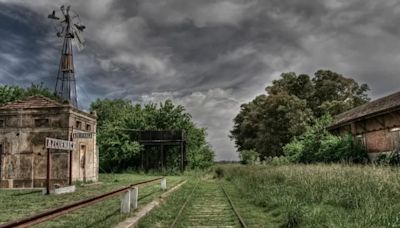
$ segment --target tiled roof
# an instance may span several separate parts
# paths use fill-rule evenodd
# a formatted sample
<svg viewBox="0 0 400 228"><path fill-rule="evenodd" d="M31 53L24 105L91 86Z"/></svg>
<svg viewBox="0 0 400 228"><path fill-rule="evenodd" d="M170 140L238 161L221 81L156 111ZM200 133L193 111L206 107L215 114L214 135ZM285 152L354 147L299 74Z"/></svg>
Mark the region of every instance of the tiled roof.
<svg viewBox="0 0 400 228"><path fill-rule="evenodd" d="M70 105L66 104L62 104L56 101L55 101L43 96L33 96L27 98L23 100L19 100L7 103L0 106L0 110L17 109L26 109L45 108L63 107L67 107Z"/></svg>
<svg viewBox="0 0 400 228"><path fill-rule="evenodd" d="M389 95L373 101L367 103L340 114L336 116L333 124L328 128L333 128L337 126L351 122L354 120L369 116L371 116L387 111L398 109L400 109L400 92L396 92L396 93Z"/></svg>

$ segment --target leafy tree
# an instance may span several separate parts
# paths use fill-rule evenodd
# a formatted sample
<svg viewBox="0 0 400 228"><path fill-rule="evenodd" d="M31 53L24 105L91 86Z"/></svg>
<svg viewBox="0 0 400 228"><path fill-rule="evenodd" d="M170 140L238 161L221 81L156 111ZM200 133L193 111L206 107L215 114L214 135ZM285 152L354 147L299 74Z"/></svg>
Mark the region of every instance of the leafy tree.
<svg viewBox="0 0 400 228"><path fill-rule="evenodd" d="M355 80L350 78L346 78L340 74L327 70L320 70L315 73L315 76L312 81L314 85L315 91L311 99L311 107L317 117L319 117L325 114L329 114L333 116L363 104L370 100L366 92L370 89L367 84L363 84L359 85Z"/></svg>
<svg viewBox="0 0 400 228"><path fill-rule="evenodd" d="M191 115L187 113L184 107L180 105L174 105L172 101L168 100L158 105L151 103L145 105L133 104L129 101L121 99L109 100L111 99L106 99L94 101L91 105L91 110L96 111L98 116L97 140L100 152L100 166L105 171L113 171L122 170L131 167L134 160L138 160L137 154L144 149L134 140L133 134L125 129L149 130L184 129L186 136L187 155L189 168L203 168L211 165L213 161L214 153L206 140L206 133L205 129L199 128L193 123ZM172 162L178 166L180 157L176 156L176 160ZM172 150L171 153L179 153Z"/></svg>
<svg viewBox="0 0 400 228"><path fill-rule="evenodd" d="M100 153L99 154L100 158L99 159L101 171L109 171L113 172L115 171L119 171L129 166L131 161L138 155L142 148L137 142L131 140L130 135L125 131L121 131L121 129L112 123L108 122L103 125L97 128L97 144L99 148Z"/></svg>
<svg viewBox="0 0 400 228"><path fill-rule="evenodd" d="M306 106L306 102L292 95L285 93L278 93L280 94L265 96L266 95L259 96L254 100L248 104L243 105L240 113L236 116L234 128L231 132L231 138L234 139L239 151L254 149L259 152L262 158L270 156L277 156L282 155L282 147L291 140L294 135L300 135L310 121L311 111Z"/></svg>
<svg viewBox="0 0 400 228"><path fill-rule="evenodd" d="M234 125L230 137L234 140L239 152L245 150L254 149L260 153L262 159L266 156L279 156L283 154L282 148L295 137L304 133L308 125L313 124L315 118L318 118L326 114L335 115L367 102L369 99L366 93L369 87L365 84L360 85L352 79L346 78L341 75L331 71L324 70L320 70L315 73L313 78L305 74L297 75L294 73L282 73L280 80L274 80L271 85L266 88L267 94L257 96L253 101L242 105L239 113L234 119Z"/></svg>
<svg viewBox="0 0 400 228"><path fill-rule="evenodd" d="M314 94L315 90L314 86L309 76L304 74L297 76L295 73L291 72L289 73L285 73L281 74L281 80L275 80L272 82L272 86L267 86L266 90L269 95L275 95L283 93L290 95L293 95L303 100L307 100L311 98Z"/></svg>
<svg viewBox="0 0 400 228"><path fill-rule="evenodd" d="M241 109L238 115L234 119L234 126L230 136L232 140L234 140L239 152L245 150L255 149L258 139L258 133L260 128L261 130L261 125L259 120L262 119L262 114L260 110L264 103L267 97L264 95L259 95L255 99L247 104L242 104Z"/></svg>

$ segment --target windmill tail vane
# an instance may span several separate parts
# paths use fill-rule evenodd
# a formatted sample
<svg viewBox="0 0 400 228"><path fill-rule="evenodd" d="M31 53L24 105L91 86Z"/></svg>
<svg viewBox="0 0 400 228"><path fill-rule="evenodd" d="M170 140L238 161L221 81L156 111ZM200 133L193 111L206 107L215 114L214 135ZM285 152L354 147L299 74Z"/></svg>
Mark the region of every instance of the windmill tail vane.
<svg viewBox="0 0 400 228"><path fill-rule="evenodd" d="M78 107L76 87L76 82L74 65L73 60L73 50L72 46L75 45L79 51L84 48L84 39L82 33L86 27L80 21L78 14L74 13L70 10L70 6L60 6L60 12L53 10L51 14L48 15L48 18L56 21L57 29L56 35L61 38L63 38L63 43L61 53L61 55L55 89L55 94L65 100L69 101L74 107Z"/></svg>

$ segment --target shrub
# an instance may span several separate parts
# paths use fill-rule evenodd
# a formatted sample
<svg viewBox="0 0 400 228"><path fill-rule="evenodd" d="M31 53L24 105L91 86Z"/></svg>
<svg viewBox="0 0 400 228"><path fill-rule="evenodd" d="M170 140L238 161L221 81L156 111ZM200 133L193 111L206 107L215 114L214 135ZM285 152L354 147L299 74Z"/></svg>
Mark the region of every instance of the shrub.
<svg viewBox="0 0 400 228"><path fill-rule="evenodd" d="M273 165L287 165L291 163L290 159L288 157L282 156L278 156L280 157L267 157L264 163L266 164Z"/></svg>
<svg viewBox="0 0 400 228"><path fill-rule="evenodd" d="M212 146L206 145L203 146L193 150L188 155L188 159L190 160L189 167L189 168L194 169L205 169L212 166L213 165L214 153L214 152L211 147Z"/></svg>
<svg viewBox="0 0 400 228"><path fill-rule="evenodd" d="M375 164L384 165L400 165L400 151L396 150L389 154L380 154L374 162Z"/></svg>
<svg viewBox="0 0 400 228"><path fill-rule="evenodd" d="M219 178L219 179L224 177L224 171L221 167L217 167L215 171L216 177Z"/></svg>
<svg viewBox="0 0 400 228"><path fill-rule="evenodd" d="M288 156L290 161L306 163L323 162L337 162L344 161L360 163L368 160L367 152L363 146L353 140L352 135L340 136L335 136L328 132L325 127L329 124L331 118L326 116L316 121L316 123L312 126L308 127L305 133L299 137L295 138L291 143L287 144L284 148L285 155Z"/></svg>
<svg viewBox="0 0 400 228"><path fill-rule="evenodd" d="M242 150L244 151L240 151L240 159L242 164L255 164L257 160L258 162L259 157L259 153L257 151L253 150Z"/></svg>

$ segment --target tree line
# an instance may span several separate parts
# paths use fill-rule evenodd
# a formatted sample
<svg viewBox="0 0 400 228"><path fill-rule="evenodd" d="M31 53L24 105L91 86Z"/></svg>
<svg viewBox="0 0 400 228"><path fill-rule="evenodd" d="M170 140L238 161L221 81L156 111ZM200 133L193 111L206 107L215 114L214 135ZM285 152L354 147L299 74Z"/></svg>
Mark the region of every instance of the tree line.
<svg viewBox="0 0 400 228"><path fill-rule="evenodd" d="M297 75L293 72L281 74L280 78L274 81L265 89L266 93L259 95L249 102L241 105L240 111L234 119L234 126L230 133L230 137L234 142L242 158L258 157L262 160L268 157L287 156L294 161L307 162L322 161L327 160L332 161L347 157L353 159L352 152L343 152L347 156L337 156L331 159L324 157L317 160L318 154L324 154L337 153L336 149L340 147L345 151L352 150L359 156L364 157L365 153L350 146L355 144L348 138L340 137L335 138L324 129L332 119L331 117L370 101L367 93L369 89L368 84L360 84L353 79L328 70L318 70L312 77L306 74ZM323 144L326 147L324 151L320 151Z"/></svg>

